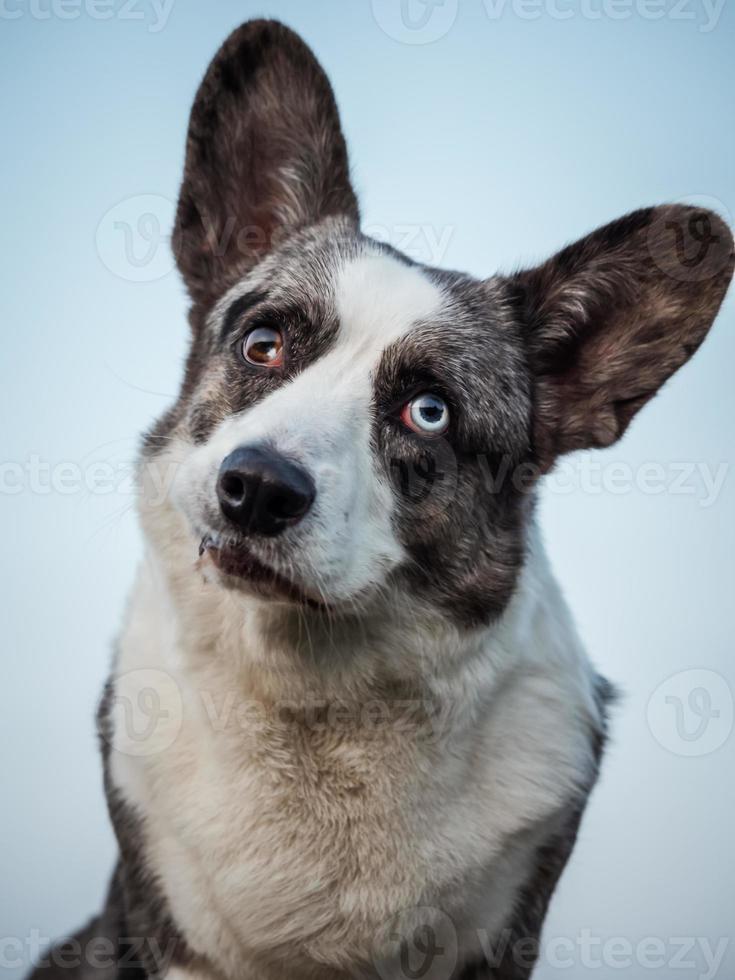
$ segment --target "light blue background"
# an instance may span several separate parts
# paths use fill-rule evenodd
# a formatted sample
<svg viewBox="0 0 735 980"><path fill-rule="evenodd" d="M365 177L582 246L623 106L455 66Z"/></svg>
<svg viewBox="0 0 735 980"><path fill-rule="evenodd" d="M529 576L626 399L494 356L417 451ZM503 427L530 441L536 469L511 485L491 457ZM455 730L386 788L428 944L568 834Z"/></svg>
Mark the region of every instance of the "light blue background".
<svg viewBox="0 0 735 980"><path fill-rule="evenodd" d="M456 20L433 44L400 43L397 0L345 0L176 1L161 31L146 0L137 1L144 20L124 19L117 1L109 21L83 7L76 17L45 19L21 0L5 0L0 25L2 128L2 255L0 403L2 460L27 466L32 457L56 466L56 489L24 472L20 493L2 493L3 596L2 767L0 935L6 964L16 956L16 943L74 928L100 905L114 851L103 799L92 718L140 547L128 484L106 495L74 486L74 469L99 460L129 465L139 433L168 405L179 381L187 337L185 293L175 273L137 283L171 266L164 245L143 268L127 262L119 244L142 195L154 195L163 221L177 192L190 99L209 59L231 28L252 15L278 16L304 34L324 63L338 94L366 224L400 244L409 225L419 237L408 250L426 259L426 233L450 238L441 262L482 275L537 259L612 217L645 204L704 197L735 213L735 134L732 111L735 6L730 2L709 32L703 0L689 0L676 18L668 1L662 19L649 20L642 0L602 10L602 0L556 4L573 15L561 21L545 3L533 20L508 7L494 20L481 0L449 1L433 15ZM732 815L735 810L735 734L709 754L688 758L669 751L674 715L654 692L672 674L690 668L708 668L724 680L711 691L727 735L728 689L735 690L733 643L735 477L732 471L735 343L732 293L705 348L638 420L621 445L596 458L602 462L727 465L724 487L711 507L699 481L692 493L596 492L546 493L542 514L549 549L587 644L601 670L625 689L602 779L548 923L547 936L577 940L585 929L601 939L658 937L673 957L672 940L733 938L735 905ZM707 967L695 949L691 969L619 967L609 954L597 977L703 976ZM578 953L573 970L541 965L540 978L585 973ZM734 937L718 976L735 975ZM72 464L66 493L58 483L60 463ZM24 971L8 964L0 976L15 978ZM647 704L654 695L653 724L647 722Z"/></svg>

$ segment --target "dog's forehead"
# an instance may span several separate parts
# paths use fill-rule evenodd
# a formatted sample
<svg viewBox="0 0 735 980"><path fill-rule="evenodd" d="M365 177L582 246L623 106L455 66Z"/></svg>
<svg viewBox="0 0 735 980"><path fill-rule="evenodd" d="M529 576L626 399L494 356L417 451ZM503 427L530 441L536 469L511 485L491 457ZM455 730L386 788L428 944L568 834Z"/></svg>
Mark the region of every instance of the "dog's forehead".
<svg viewBox="0 0 735 980"><path fill-rule="evenodd" d="M323 357L329 352L351 353L360 364L375 366L384 350L409 333L438 319L452 302L446 287L428 270L378 242L355 233L333 228L329 221L323 227L306 231L297 236L283 248L265 259L256 269L228 291L217 304L209 318L209 330L213 339L221 338L229 323L265 305L270 309L296 312L304 316L314 339L319 339Z"/></svg>
<svg viewBox="0 0 735 980"><path fill-rule="evenodd" d="M445 303L444 292L421 268L407 263L389 254L368 253L353 258L344 264L336 274L334 299L339 331L337 345L351 348L369 360L376 360L384 349L423 323L429 322L438 316Z"/></svg>

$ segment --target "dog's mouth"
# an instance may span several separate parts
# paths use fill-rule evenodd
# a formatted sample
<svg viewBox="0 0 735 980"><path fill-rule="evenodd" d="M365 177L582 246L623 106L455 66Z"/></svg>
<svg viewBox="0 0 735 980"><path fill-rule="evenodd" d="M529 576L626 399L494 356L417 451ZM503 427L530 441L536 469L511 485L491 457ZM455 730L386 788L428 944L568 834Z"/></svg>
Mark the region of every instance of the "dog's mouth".
<svg viewBox="0 0 735 980"><path fill-rule="evenodd" d="M222 543L209 534L205 534L202 538L199 547L199 562L211 561L212 565L222 574L247 584L248 588L263 597L281 599L318 609L327 610L329 606L323 600L315 597L294 581L255 557L243 543L235 545Z"/></svg>

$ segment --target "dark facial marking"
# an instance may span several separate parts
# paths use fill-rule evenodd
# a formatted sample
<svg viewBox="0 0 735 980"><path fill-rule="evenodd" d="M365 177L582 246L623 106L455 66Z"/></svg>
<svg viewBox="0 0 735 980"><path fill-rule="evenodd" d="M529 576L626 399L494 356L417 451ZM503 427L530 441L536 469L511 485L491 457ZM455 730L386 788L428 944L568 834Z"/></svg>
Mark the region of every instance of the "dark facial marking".
<svg viewBox="0 0 735 980"><path fill-rule="evenodd" d="M186 419L189 437L196 445L205 442L216 426L226 418L252 406L326 353L334 343L338 333L338 323L321 303L307 302L307 296L303 297L303 305L278 296L277 283L268 295L263 291L250 291L232 303L224 317L218 345L203 365L201 377L205 379L208 371L220 367L222 380L214 396L206 385L207 396L200 400L193 391ZM275 329L283 336L283 365L266 370L245 360L242 349L243 339L251 331L260 327Z"/></svg>
<svg viewBox="0 0 735 980"><path fill-rule="evenodd" d="M254 290L241 296L233 302L227 311L221 325L219 336L220 344L226 343L230 336L241 324L246 314L255 307L263 303L267 297L267 293L262 290Z"/></svg>
<svg viewBox="0 0 735 980"><path fill-rule="evenodd" d="M399 502L395 530L411 559L398 575L409 588L465 626L486 623L500 612L512 593L524 557L524 530L529 503L525 488L514 479L518 467L530 458L531 378L522 351L518 326L507 314L504 289L447 274L441 281L452 300L441 320L421 326L386 350L375 377L376 424L374 438L376 454L392 481ZM396 407L420 391L435 392L448 403L452 417L448 431L442 437L427 439L407 429L397 417Z"/></svg>

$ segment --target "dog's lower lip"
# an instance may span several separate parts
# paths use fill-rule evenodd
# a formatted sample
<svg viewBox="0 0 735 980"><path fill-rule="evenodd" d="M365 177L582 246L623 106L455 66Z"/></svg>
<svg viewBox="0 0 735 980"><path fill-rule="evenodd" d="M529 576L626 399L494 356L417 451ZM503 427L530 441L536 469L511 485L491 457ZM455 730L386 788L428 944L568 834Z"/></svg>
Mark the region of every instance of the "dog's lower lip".
<svg viewBox="0 0 735 980"><path fill-rule="evenodd" d="M209 534L205 534L201 540L198 551L200 559L204 555L206 551L216 549L216 545L213 537Z"/></svg>
<svg viewBox="0 0 735 980"><path fill-rule="evenodd" d="M199 553L200 559L205 553L209 554L214 565L223 573L248 581L259 591L270 595L274 593L290 600L318 608L326 608L326 603L312 597L295 583L259 560L244 546L236 548L221 546L211 534L207 533L202 538L199 545Z"/></svg>

